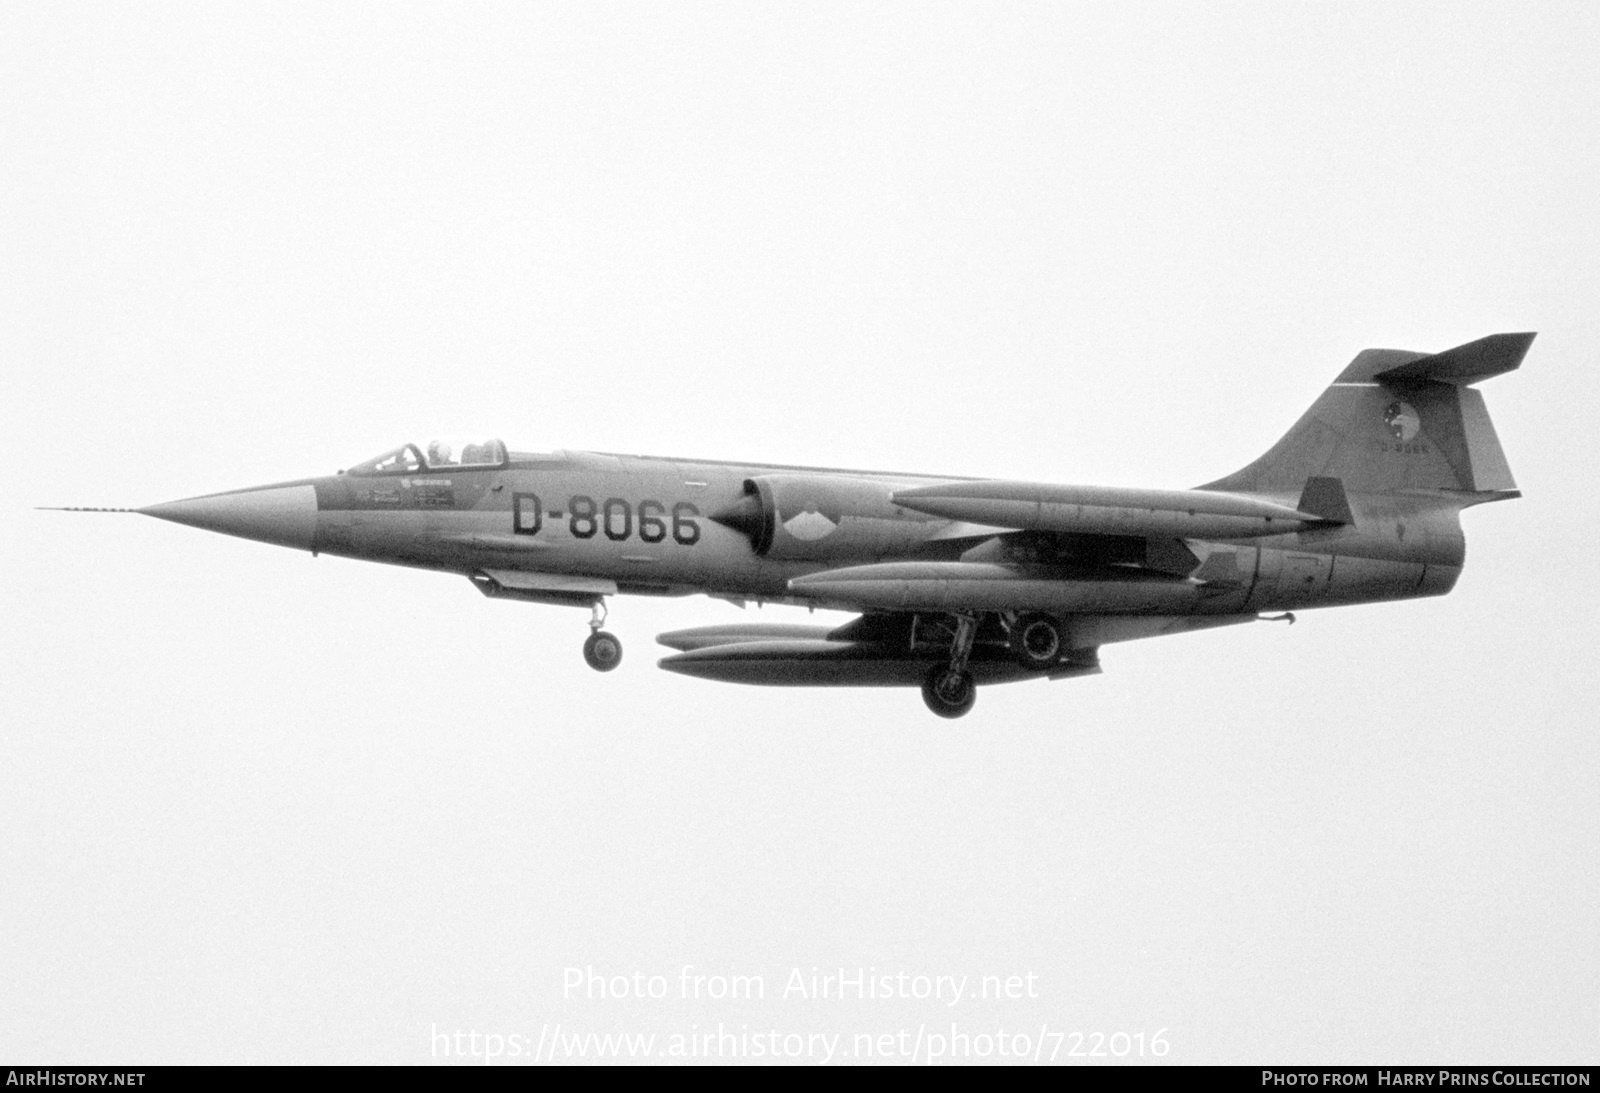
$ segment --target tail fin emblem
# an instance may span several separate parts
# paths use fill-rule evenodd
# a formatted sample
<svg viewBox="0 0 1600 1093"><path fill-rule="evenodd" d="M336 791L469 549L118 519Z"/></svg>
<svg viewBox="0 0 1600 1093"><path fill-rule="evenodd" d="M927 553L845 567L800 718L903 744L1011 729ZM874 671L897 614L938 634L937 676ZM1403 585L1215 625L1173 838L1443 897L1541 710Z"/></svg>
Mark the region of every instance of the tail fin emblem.
<svg viewBox="0 0 1600 1093"><path fill-rule="evenodd" d="M1408 442L1416 436L1420 429L1420 417L1413 407L1402 401L1395 401L1386 408L1383 415L1385 421L1394 437L1401 442Z"/></svg>

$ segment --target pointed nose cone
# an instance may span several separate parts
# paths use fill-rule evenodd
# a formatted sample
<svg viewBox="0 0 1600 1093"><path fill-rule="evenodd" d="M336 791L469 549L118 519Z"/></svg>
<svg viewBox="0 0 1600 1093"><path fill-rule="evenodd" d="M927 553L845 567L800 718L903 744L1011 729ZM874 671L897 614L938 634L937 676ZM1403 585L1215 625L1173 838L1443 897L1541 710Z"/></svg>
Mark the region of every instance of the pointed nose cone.
<svg viewBox="0 0 1600 1093"><path fill-rule="evenodd" d="M314 487L310 483L235 491L158 504L136 510L143 514L189 526L275 544L309 550L313 548L317 521L317 501Z"/></svg>

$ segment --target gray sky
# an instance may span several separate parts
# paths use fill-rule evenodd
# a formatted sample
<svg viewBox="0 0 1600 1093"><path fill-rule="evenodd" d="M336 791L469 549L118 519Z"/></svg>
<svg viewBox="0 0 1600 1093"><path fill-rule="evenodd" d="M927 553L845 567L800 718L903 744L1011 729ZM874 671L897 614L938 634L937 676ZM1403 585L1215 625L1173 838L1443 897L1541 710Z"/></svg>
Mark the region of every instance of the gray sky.
<svg viewBox="0 0 1600 1093"><path fill-rule="evenodd" d="M434 1031L526 1036L595 1033L838 1035L845 1056L861 1034L1026 1033L1059 1054L1164 1042L1172 1062L1595 1062L1600 1035L1594 566L1600 13L1592 4L824 5L67 5L10 4L0 18L0 420L19 465L1 482L4 673L0 673L0 1057L33 1062L444 1061ZM1187 486L1233 471L1267 447L1361 347L1435 350L1508 329L1542 332L1523 370L1483 388L1525 499L1468 513L1469 565L1450 597L1107 648L1100 678L988 688L964 721L935 720L912 690L751 690L656 671L655 632L754 616L706 598L613 603L627 660L609 677L583 666L584 612L486 601L461 579L307 555L137 518L33 512L41 504L135 505L336 470L403 441L447 431L496 432L517 448L569 447L1091 483ZM782 997L793 970L969 978L962 1001ZM569 968L662 977L668 998L597 1001L565 989ZM761 977L763 1000L683 999L690 975ZM981 976L1031 975L1036 998L977 1000Z"/></svg>

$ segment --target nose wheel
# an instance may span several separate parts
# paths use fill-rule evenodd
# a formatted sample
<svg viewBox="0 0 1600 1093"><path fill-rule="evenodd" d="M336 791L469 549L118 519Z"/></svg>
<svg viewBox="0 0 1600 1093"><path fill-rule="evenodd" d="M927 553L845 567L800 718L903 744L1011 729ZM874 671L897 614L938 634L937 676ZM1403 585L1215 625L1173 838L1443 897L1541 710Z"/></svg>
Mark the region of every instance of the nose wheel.
<svg viewBox="0 0 1600 1093"><path fill-rule="evenodd" d="M615 669L620 663L622 656L622 646L620 640L609 632L596 630L585 640L583 647L583 655L589 666L597 671L606 672Z"/></svg>
<svg viewBox="0 0 1600 1093"><path fill-rule="evenodd" d="M603 600L597 599L593 605L590 625L591 633L583 645L583 653L586 663L595 671L606 672L616 669L622 658L622 644L616 636L601 629L608 613Z"/></svg>

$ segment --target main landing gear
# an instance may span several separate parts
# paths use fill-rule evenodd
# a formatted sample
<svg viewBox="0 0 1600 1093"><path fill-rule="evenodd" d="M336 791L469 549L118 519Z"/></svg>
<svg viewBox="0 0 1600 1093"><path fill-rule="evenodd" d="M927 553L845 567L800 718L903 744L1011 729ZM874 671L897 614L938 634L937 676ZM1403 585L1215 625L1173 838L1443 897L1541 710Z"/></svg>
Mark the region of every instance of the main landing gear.
<svg viewBox="0 0 1600 1093"><path fill-rule="evenodd" d="M924 681L922 692L925 703L936 715L951 719L963 716L973 708L976 698L975 678L967 667L977 629L977 618L963 615L958 617L956 634L951 649L951 660L947 663L935 664Z"/></svg>
<svg viewBox="0 0 1600 1093"><path fill-rule="evenodd" d="M622 644L616 636L601 629L607 615L607 610L603 599L596 599L593 604L590 625L591 632L583 645L583 655L588 665L596 671L607 672L617 668L622 658Z"/></svg>
<svg viewBox="0 0 1600 1093"><path fill-rule="evenodd" d="M988 627L984 639L986 645L995 644L1001 635L1011 659L1031 672L1045 672L1066 663L1067 637L1059 619L1045 613L1025 613L1009 620L988 616L956 616L956 630L950 645L949 661L933 664L922 685L923 699L931 711L944 718L960 718L974 707L976 696L975 679L968 665L981 623Z"/></svg>

